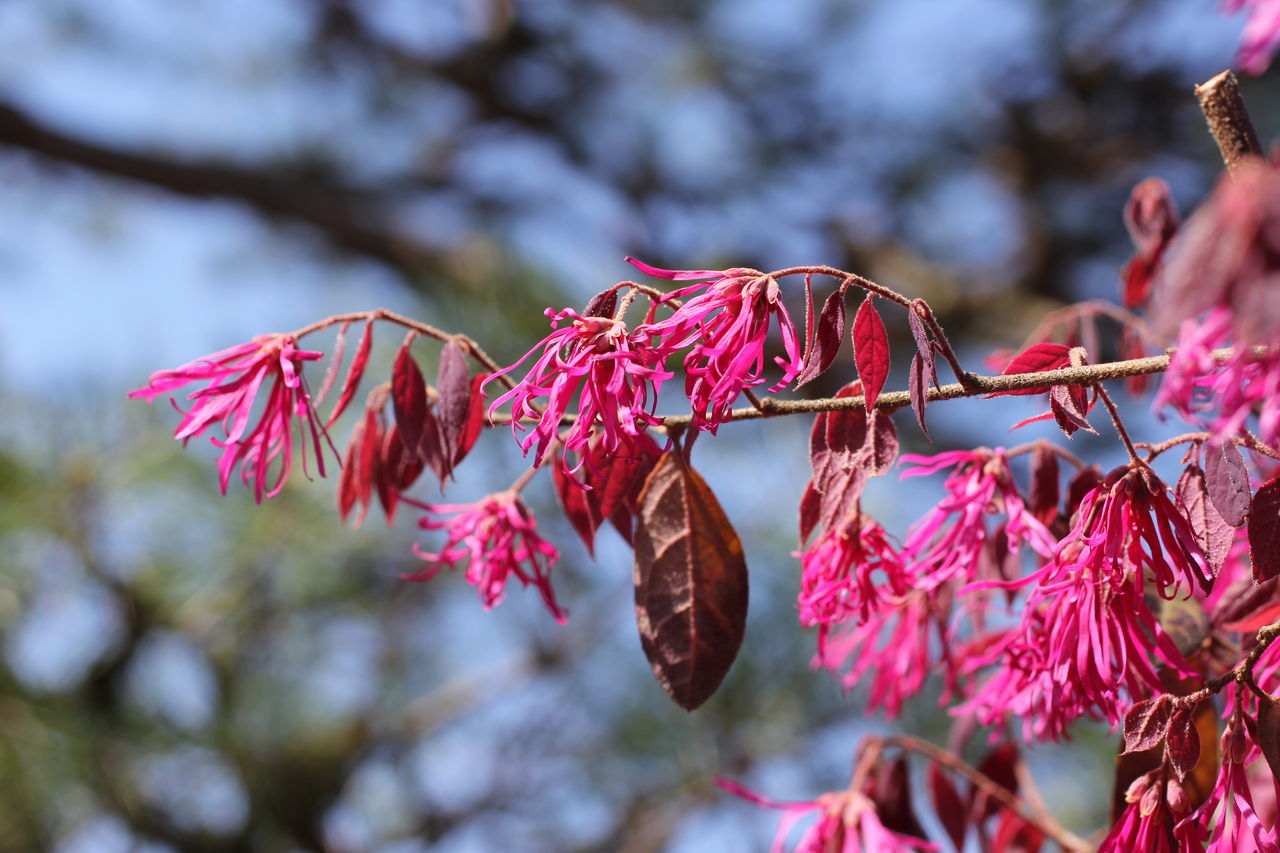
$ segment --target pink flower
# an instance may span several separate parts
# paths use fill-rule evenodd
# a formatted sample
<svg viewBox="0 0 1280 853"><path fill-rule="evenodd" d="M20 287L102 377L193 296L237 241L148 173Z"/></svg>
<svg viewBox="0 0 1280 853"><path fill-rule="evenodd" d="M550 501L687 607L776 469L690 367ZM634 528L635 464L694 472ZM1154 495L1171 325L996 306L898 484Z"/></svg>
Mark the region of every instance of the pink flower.
<svg viewBox="0 0 1280 853"><path fill-rule="evenodd" d="M1249 16L1241 37L1241 43L1235 58L1235 64L1240 70L1253 75L1261 74L1268 68L1276 50L1280 45L1280 2L1276 0L1223 0L1223 11L1231 14L1246 9Z"/></svg>
<svg viewBox="0 0 1280 853"><path fill-rule="evenodd" d="M1203 427L1225 441L1241 433L1249 416L1256 411L1259 419L1257 433L1264 443L1275 445L1280 439L1280 338L1263 353L1246 346L1237 347L1230 358L1220 364L1212 356L1214 349L1232 345L1234 320L1231 309L1216 306L1201 320L1186 319L1153 404L1157 412L1168 405L1190 422Z"/></svg>
<svg viewBox="0 0 1280 853"><path fill-rule="evenodd" d="M801 621L806 627L821 626L823 635L834 625L855 617L859 623L867 621L873 608L880 608L889 597L898 598L909 592L913 580L905 570L901 557L880 525L873 520L859 514L845 528L826 532L802 553L793 554L802 560L801 590L798 600Z"/></svg>
<svg viewBox="0 0 1280 853"><path fill-rule="evenodd" d="M1251 785L1246 772L1246 765L1261 758L1261 751L1251 742L1238 703L1227 723L1220 742L1221 768L1213 791L1197 810L1178 824L1174 832L1187 849L1203 849L1208 853L1253 853L1280 853L1275 831L1264 826L1254 807Z"/></svg>
<svg viewBox="0 0 1280 853"><path fill-rule="evenodd" d="M541 465L575 395L579 395L578 416L564 439L566 450L582 453L592 438L594 424L600 424L602 448L612 454L618 447L620 433L638 437L646 426L661 423L652 413L660 383L671 375L660 370L658 355L637 343L637 338L628 334L625 323L611 318L579 315L569 308L556 313L547 309L554 331L511 366L490 376L485 383L514 370L538 350L542 352L521 382L491 403L490 413L507 402L512 402L512 429L526 455L536 442L535 465ZM520 420L535 417L538 422L530 434L520 439L520 433L528 429ZM572 320L568 326L557 328L564 319Z"/></svg>
<svg viewBox="0 0 1280 853"><path fill-rule="evenodd" d="M786 386L801 372L803 365L797 332L782 301L777 281L759 271L737 268L720 271L674 271L655 268L629 257L628 261L647 274L671 280L712 279L669 293L666 299L680 299L697 293L665 320L648 323L638 329L653 340L661 361L684 348L692 347L682 362L686 373L686 393L692 404L695 426L713 431L727 419L731 406L744 389L764 384L764 351L774 315L778 318L785 356L773 359L784 370L781 379L768 389L773 392Z"/></svg>
<svg viewBox="0 0 1280 853"><path fill-rule="evenodd" d="M1044 525L1029 513L1013 480L1003 448L974 450L945 452L934 456L904 455L902 461L920 466L903 472L902 478L930 475L944 468L956 466L945 482L946 495L925 517L912 526L905 543L903 558L923 589L932 590L953 579L967 583L977 580L991 535L986 522L996 513L1003 513L1007 520L1000 534L1005 537L1008 553L1015 555L1024 541L1035 552L1046 558L1054 553L1055 541Z"/></svg>
<svg viewBox="0 0 1280 853"><path fill-rule="evenodd" d="M851 790L825 793L813 801L787 803L765 798L727 779L717 779L717 785L726 791L762 807L780 810L783 814L770 853L784 853L788 836L795 825L809 813L816 813L819 819L806 831L793 849L793 853L902 853L936 851L941 847L929 841L889 830L883 824L871 800L864 794Z"/></svg>
<svg viewBox="0 0 1280 853"><path fill-rule="evenodd" d="M1136 700L1163 689L1152 658L1187 676L1194 675L1143 599L1146 590L1171 599L1186 584L1187 595L1195 584L1207 590L1210 585L1201 553L1180 510L1170 501L1163 484L1139 471L1120 467L1081 500L1075 527L1059 545L1052 561L1036 575L1039 585L1028 595L1022 625L966 665L970 672L995 662L1002 666L958 712L973 710L985 725L1002 725L1006 714L1022 718L1026 737L1059 739L1075 719L1086 714L1118 726L1127 707L1122 691Z"/></svg>
<svg viewBox="0 0 1280 853"><path fill-rule="evenodd" d="M427 506L429 513L458 513L447 521L434 520L428 515L419 520L419 527L430 530L443 529L447 531L447 542L438 553L427 552L414 544L414 553L429 565L422 571L403 577L407 580L422 581L431 580L442 568L457 569L459 562L468 561L466 580L476 586L485 610L489 610L502 601L507 581L512 574L525 586L534 586L557 621L563 623L568 615L557 604L550 580L550 570L558 560L559 552L536 533L536 519L518 495L510 491L490 495L473 504Z"/></svg>
<svg viewBox="0 0 1280 853"><path fill-rule="evenodd" d="M174 436L184 441L203 434L212 427L221 427L222 437L210 436L211 444L225 448L218 462L221 491L225 494L231 474L238 464L246 486L252 481L256 501L277 495L290 473L292 461L291 418L298 417L310 430L320 476L325 476L320 437L324 431L315 413L301 373L302 362L320 359L323 353L299 350L293 337L286 335L265 335L174 369L155 372L144 387L131 391L128 396L153 401L156 396L171 393L191 382L207 382L206 386L186 395L192 403L186 411L173 404L183 415ZM256 424L250 429L249 425L258 392L268 383L267 402ZM280 463L272 486L267 490L268 469L279 456ZM304 467L306 441L302 443Z"/></svg>
<svg viewBox="0 0 1280 853"><path fill-rule="evenodd" d="M863 623L820 627L817 653L812 664L836 672L848 664L849 668L841 680L842 686L849 690L870 674L868 713L883 707L886 717L897 717L905 701L923 688L931 671L931 637L937 632L939 651L945 658L948 654L948 639L944 634L942 619L935 615L931 600L923 591L913 590L903 597L879 608ZM948 665L948 688L953 683Z"/></svg>
<svg viewBox="0 0 1280 853"><path fill-rule="evenodd" d="M1165 780L1167 775L1163 769L1158 769L1136 779L1125 793L1127 807L1119 820L1099 846L1097 853L1131 853L1136 850L1145 853L1172 853L1176 849L1186 849L1178 846L1171 831L1171 822L1186 813L1175 814L1169 803L1177 804L1181 810L1186 798L1177 782Z"/></svg>

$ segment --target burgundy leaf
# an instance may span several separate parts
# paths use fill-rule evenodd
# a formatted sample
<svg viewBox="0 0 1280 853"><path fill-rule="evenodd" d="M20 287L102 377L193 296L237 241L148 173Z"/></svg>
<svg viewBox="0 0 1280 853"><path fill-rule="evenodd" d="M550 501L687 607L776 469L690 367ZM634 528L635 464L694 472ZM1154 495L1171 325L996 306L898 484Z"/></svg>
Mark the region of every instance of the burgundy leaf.
<svg viewBox="0 0 1280 853"><path fill-rule="evenodd" d="M854 319L852 338L856 365L866 398L868 410L873 409L887 378L890 365L890 355L886 330L883 322L873 303L874 294L868 293Z"/></svg>
<svg viewBox="0 0 1280 853"><path fill-rule="evenodd" d="M610 521L629 545L633 544L634 517L645 482L662 455L662 450L649 434L645 433L638 437L627 437L612 454L602 452L598 443L591 452L596 469L588 478L592 488L591 498L595 501L599 517Z"/></svg>
<svg viewBox="0 0 1280 853"><path fill-rule="evenodd" d="M396 469L387 464L389 456L393 452L393 446L403 447L394 429L390 431L385 431L374 464L374 484L389 527L393 523L400 496L395 482L398 475Z"/></svg>
<svg viewBox="0 0 1280 853"><path fill-rule="evenodd" d="M442 348L438 369L437 389L438 393L437 408L442 449L452 465L458 459L468 426L468 416L471 405L471 381L467 365L467 358L461 347L455 340L451 340Z"/></svg>
<svg viewBox="0 0 1280 853"><path fill-rule="evenodd" d="M1254 497L1247 524L1247 529L1253 578L1258 584L1280 575L1280 477L1275 477L1260 487Z"/></svg>
<svg viewBox="0 0 1280 853"><path fill-rule="evenodd" d="M460 464L474 446L483 427L485 406L485 397L482 386L488 374L481 373L471 377L470 393L467 411L466 424L461 440L455 449L455 455L452 461L454 467Z"/></svg>
<svg viewBox="0 0 1280 853"><path fill-rule="evenodd" d="M319 390L313 397L312 405L317 408L321 405L335 383L341 362L345 354L346 335L353 321L348 320L343 322L337 334L326 372Z"/></svg>
<svg viewBox="0 0 1280 853"><path fill-rule="evenodd" d="M1187 775L1196 765L1200 756L1200 740L1196 725L1196 710L1194 706L1184 705L1175 712L1169 722L1165 738L1165 752L1168 763L1181 783Z"/></svg>
<svg viewBox="0 0 1280 853"><path fill-rule="evenodd" d="M392 477L391 481L396 488L402 491L412 486L425 468L424 462L414 453L408 452L400 435L398 426L393 424L384 443L383 464Z"/></svg>
<svg viewBox="0 0 1280 853"><path fill-rule="evenodd" d="M567 517L590 553L594 557L594 536L602 521L588 497L590 493L569 474L565 472L563 460L557 460L551 467L556 492Z"/></svg>
<svg viewBox="0 0 1280 853"><path fill-rule="evenodd" d="M411 335L400 348L393 365L391 393L396 423L406 447L424 459L421 448L429 410L425 380L410 351Z"/></svg>
<svg viewBox="0 0 1280 853"><path fill-rule="evenodd" d="M597 294L591 298L585 307L582 314L583 317L596 317L613 318L617 308L618 301L617 288L612 288Z"/></svg>
<svg viewBox="0 0 1280 853"><path fill-rule="evenodd" d="M1122 754L1143 751L1154 748L1165 738L1172 714L1172 701L1167 694L1161 694L1155 697L1137 703L1126 713L1124 721L1124 749Z"/></svg>
<svg viewBox="0 0 1280 853"><path fill-rule="evenodd" d="M805 295L805 331L804 348L802 358L802 363L807 366L813 348L815 333L815 317L813 295L812 274L806 274L804 279Z"/></svg>
<svg viewBox="0 0 1280 853"><path fill-rule="evenodd" d="M1049 446L1042 443L1037 445L1033 453L1031 464L1031 488L1028 495L1027 508L1038 520L1047 525L1057 516L1060 497L1059 472L1059 465L1057 456Z"/></svg>
<svg viewBox="0 0 1280 853"><path fill-rule="evenodd" d="M341 415L354 397L367 366L371 345L374 321L370 319L366 324L358 343L356 352L343 384L339 398L326 424L326 428L333 425Z"/></svg>
<svg viewBox="0 0 1280 853"><path fill-rule="evenodd" d="M1070 348L1062 344L1040 343L1032 346L1015 356L1004 370L1002 375L1010 375L1041 372L1059 369L1068 366L1070 362L1069 356ZM1002 395L1031 395L1048 392L1051 388L1047 387L1019 389L1009 391L995 392L986 396L991 397Z"/></svg>
<svg viewBox="0 0 1280 853"><path fill-rule="evenodd" d="M985 756L976 769L993 781L1013 794L1017 794L1018 786L1016 771L1019 755L1017 747L1009 742L995 748ZM971 809L977 809L978 820L983 821L1000 811L1002 807L998 801L991 799L975 786L970 789L970 799Z"/></svg>
<svg viewBox="0 0 1280 853"><path fill-rule="evenodd" d="M878 765L870 795L877 815L886 829L904 835L917 838L924 838L926 833L918 818L912 805L908 765L905 753L892 762L882 762Z"/></svg>
<svg viewBox="0 0 1280 853"><path fill-rule="evenodd" d="M420 458L433 470L440 482L441 491L443 492L445 480L452 474L452 462L446 450L440 430L439 422L432 409L428 406L423 420L421 437L419 447Z"/></svg>
<svg viewBox="0 0 1280 853"><path fill-rule="evenodd" d="M718 688L736 657L744 635L748 603L748 574L741 543L706 482L682 459L679 449L665 453L648 477L639 500L635 538L634 582L637 620L642 646L660 685L682 709L693 710L705 702Z"/></svg>
<svg viewBox="0 0 1280 853"><path fill-rule="evenodd" d="M1257 719L1257 743L1272 772L1273 777L1280 778L1280 703L1273 699L1260 701Z"/></svg>
<svg viewBox="0 0 1280 853"><path fill-rule="evenodd" d="M813 343L806 355L804 368L797 381L797 385L803 385L827 370L835 359L843 340L846 317L844 293L838 290L830 295L824 303L818 319Z"/></svg>
<svg viewBox="0 0 1280 853"><path fill-rule="evenodd" d="M1057 423L1064 433L1069 437L1076 431L1080 429L1096 434L1096 430L1087 422L1087 394L1084 389L1078 386L1055 385L1050 388L1050 398L1051 410Z"/></svg>
<svg viewBox="0 0 1280 853"><path fill-rule="evenodd" d="M1091 465L1077 472L1068 483L1067 498L1064 514L1069 517L1075 513L1086 494L1101 485L1103 478L1102 472L1097 465Z"/></svg>
<svg viewBox="0 0 1280 853"><path fill-rule="evenodd" d="M928 772L928 784L930 796L937 816L957 851L962 851L968 828L968 812L956 788L940 765L931 761Z"/></svg>
<svg viewBox="0 0 1280 853"><path fill-rule="evenodd" d="M813 472L811 483L818 496L818 524L824 528L831 528L851 512L862 492L867 478L864 448L867 442L867 420L865 411L850 409L819 413L816 417L810 439L810 455ZM837 392L836 398L859 396L861 392L860 383L854 382Z"/></svg>
<svg viewBox="0 0 1280 853"><path fill-rule="evenodd" d="M1205 457L1204 475L1210 500L1225 522L1233 528L1242 526L1249 511L1250 499L1250 490L1248 474L1243 457L1238 447L1230 439L1219 442L1210 442L1204 447Z"/></svg>
<svg viewBox="0 0 1280 853"><path fill-rule="evenodd" d="M881 476L889 471L897 459L899 452L899 443L893 421L887 413L872 411L873 428L867 432L867 443L858 457L860 465L869 477Z"/></svg>
<svg viewBox="0 0 1280 853"><path fill-rule="evenodd" d="M1280 608L1280 600L1277 600L1277 587L1280 583L1274 578L1259 584L1242 579L1232 586L1219 602L1214 614L1214 622L1227 630L1242 631L1255 631L1259 628L1276 621L1277 617L1269 615L1273 608Z"/></svg>
<svg viewBox="0 0 1280 853"><path fill-rule="evenodd" d="M1045 838L1043 833L1012 810L1003 809L989 848L992 853L1038 853L1042 848Z"/></svg>
<svg viewBox="0 0 1280 853"><path fill-rule="evenodd" d="M929 435L925 417L927 402L927 382L925 378L925 364L920 354L916 353L912 359L909 374L909 394L913 411L922 430L928 439Z"/></svg>
<svg viewBox="0 0 1280 853"><path fill-rule="evenodd" d="M357 464L356 460L357 450L361 446L365 421L361 419L355 426L342 463L342 469L337 494L340 519L345 523L356 502L357 495L356 482Z"/></svg>
<svg viewBox="0 0 1280 853"><path fill-rule="evenodd" d="M1192 464L1185 469L1176 484L1175 491L1187 516L1190 527L1205 556L1211 574L1215 576L1225 563L1237 532L1224 520L1213 503L1209 500L1206 481L1203 471L1196 465Z"/></svg>
<svg viewBox="0 0 1280 853"><path fill-rule="evenodd" d="M811 480L806 486L799 505L799 542L802 547L808 540L820 517L822 495L817 490Z"/></svg>
<svg viewBox="0 0 1280 853"><path fill-rule="evenodd" d="M1122 272L1124 306L1131 309L1143 305L1149 297L1155 271L1163 253L1175 234L1179 219L1177 210L1171 199L1168 186L1164 181L1152 178L1143 181L1135 186L1124 210L1124 220L1137 250Z"/></svg>
<svg viewBox="0 0 1280 853"><path fill-rule="evenodd" d="M366 410L360 444L355 457L355 483L356 501L361 507L353 526L361 526L367 514L372 498L377 472L382 440L382 426L378 411L371 408Z"/></svg>

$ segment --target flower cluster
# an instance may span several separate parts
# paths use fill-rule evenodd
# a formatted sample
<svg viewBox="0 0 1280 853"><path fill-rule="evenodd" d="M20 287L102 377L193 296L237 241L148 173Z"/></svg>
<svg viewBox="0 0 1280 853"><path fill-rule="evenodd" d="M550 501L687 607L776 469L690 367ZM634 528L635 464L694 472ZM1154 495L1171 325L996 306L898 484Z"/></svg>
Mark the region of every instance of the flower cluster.
<svg viewBox="0 0 1280 853"><path fill-rule="evenodd" d="M1136 779L1125 792L1125 800L1128 805L1119 820L1099 846L1098 853L1129 853L1133 851L1149 851L1153 853L1169 853L1182 848L1172 833L1173 821L1186 815L1189 810L1187 795L1179 783L1169 778L1165 768L1159 768Z"/></svg>
<svg viewBox="0 0 1280 853"><path fill-rule="evenodd" d="M577 417L564 439L566 450L582 453L592 438L594 424L600 424L603 448L609 453L617 450L620 432L637 437L644 427L660 422L652 413L660 383L671 375L662 371L652 351L642 345L621 320L591 316L583 317L568 308L557 313L546 309L554 331L511 366L490 376L485 384L515 369L536 352L542 352L523 379L491 404L490 412L510 401L512 405L512 428L525 454L536 444L535 465L541 465L575 396L581 391ZM528 429L522 421L528 417L538 420L531 432L521 440L520 433ZM566 319L571 322L562 328L558 325Z"/></svg>
<svg viewBox="0 0 1280 853"><path fill-rule="evenodd" d="M855 790L829 792L812 801L782 802L763 797L729 780L719 778L716 783L724 790L765 808L780 810L783 814L770 853L784 853L787 839L796 824L809 814L817 814L817 820L804 833L793 849L793 853L922 853L940 850L940 846L923 839L893 831L885 826L872 801L867 795Z"/></svg>
<svg viewBox="0 0 1280 853"><path fill-rule="evenodd" d="M843 528L827 531L803 552L795 555L802 561L801 591L798 600L801 622L807 627L820 626L819 645L823 645L829 628L850 619L865 623L873 611L886 604L889 599L900 598L910 590L913 581L904 566L902 557L880 525L868 517L857 514Z"/></svg>
<svg viewBox="0 0 1280 853"><path fill-rule="evenodd" d="M275 496L283 486L292 468L292 422L295 417L308 427L317 460L318 474L325 475L320 436L325 432L315 412L302 378L302 362L320 359L323 353L299 350L293 337L286 335L268 335L207 356L177 368L153 373L146 386L130 392L128 396L152 402L156 396L170 394L195 381L208 384L186 395L190 405L185 411L175 401L174 405L183 415L174 436L184 442L219 427L222 436L210 435L210 442L224 449L218 463L221 491L225 493L233 471L239 466L243 482L252 487L256 501ZM265 386L268 390L266 404L253 427L249 428L258 394ZM274 481L268 486L271 466L279 459ZM306 441L302 442L304 467Z"/></svg>
<svg viewBox="0 0 1280 853"><path fill-rule="evenodd" d="M1168 406L1223 438L1238 434L1251 412L1259 412L1259 436L1264 443L1280 441L1280 314L1274 310L1274 284L1280 265L1280 176L1271 166L1260 162L1244 164L1231 178L1222 180L1211 198L1188 221L1160 278L1161 298L1158 319L1167 329L1179 331L1176 349L1155 400L1157 411ZM1213 350L1228 346L1235 347L1229 357L1219 363Z"/></svg>
<svg viewBox="0 0 1280 853"><path fill-rule="evenodd" d="M984 724L1000 726L1007 714L1022 718L1025 735L1041 739L1059 739L1074 720L1086 714L1117 725L1127 709L1120 692L1138 699L1163 689L1153 661L1157 660L1177 672L1193 676L1176 646L1162 629L1144 600L1147 589L1166 599L1197 587L1206 592L1211 584L1203 558L1181 510L1172 503L1163 486L1148 471L1119 468L1082 499L1074 528L1057 548L1053 558L1036 576L1039 585L1029 594L1022 624L967 664L970 671L995 663L1000 666L966 705Z"/></svg>
<svg viewBox="0 0 1280 853"><path fill-rule="evenodd" d="M507 580L514 575L524 586L535 586L549 610L558 622L564 622L568 614L557 604L550 580L550 571L559 558L559 552L536 532L536 520L524 502L512 491L490 495L474 504L427 506L429 514L420 519L419 527L429 530L444 529L448 540L439 552L428 552L415 544L414 552L429 565L419 572L403 576L408 580L428 581L445 568L457 570L459 563L467 562L466 580L476 587L485 610L489 610L503 600ZM446 521L433 519L432 514L455 513L454 517Z"/></svg>

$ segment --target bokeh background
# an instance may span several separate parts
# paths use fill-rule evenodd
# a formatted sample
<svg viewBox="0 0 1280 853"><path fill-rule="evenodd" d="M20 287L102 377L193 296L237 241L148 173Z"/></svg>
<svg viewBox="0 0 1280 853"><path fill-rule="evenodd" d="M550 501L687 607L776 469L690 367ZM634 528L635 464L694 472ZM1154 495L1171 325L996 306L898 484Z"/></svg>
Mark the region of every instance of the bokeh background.
<svg viewBox="0 0 1280 853"><path fill-rule="evenodd" d="M555 511L547 482L530 487L544 530L565 555L555 574L572 619L558 628L521 589L487 615L459 577L406 585L397 576L413 569L413 517L346 530L336 520L333 482L296 481L263 508L240 490L219 497L207 445L179 452L170 407L124 400L155 369L340 311L386 306L477 337L499 360L513 359L545 332L544 306L574 305L632 272L623 255L677 268L832 263L931 301L974 366L991 348L1015 345L1047 309L1082 298L1113 298L1129 247L1119 214L1132 184L1162 175L1185 211L1209 188L1220 167L1190 89L1229 64L1242 21L1220 16L1215 0L284 0L12 0L0 5L0 851L702 851L766 849L775 817L719 793L711 780L725 774L780 798L806 799L843 784L858 734L890 725L862 714L863 696L808 668L814 640L795 623L794 506L808 472L801 419L727 427L698 446L699 463L746 542L754 581L747 644L720 694L691 716L675 708L656 687L633 634L629 553L608 531L593 562ZM1045 796L1072 829L1087 833L1105 819L1112 738L1081 727L1075 747L1033 753ZM1004 427L1036 409L1027 399L932 408L933 449L1012 442ZM508 435L485 436L448 497L467 501L508 484L523 465ZM899 534L937 492L938 483L888 480L870 489L866 508ZM1274 75L1244 84L1264 139L1277 127ZM941 741L947 733L932 692L896 724ZM900 420L906 450L930 452L914 425ZM383 335L373 370L388 367L394 334ZM1162 429L1137 406L1138 431ZM906 324L885 313L901 347ZM1110 448L1076 439L1082 455Z"/></svg>

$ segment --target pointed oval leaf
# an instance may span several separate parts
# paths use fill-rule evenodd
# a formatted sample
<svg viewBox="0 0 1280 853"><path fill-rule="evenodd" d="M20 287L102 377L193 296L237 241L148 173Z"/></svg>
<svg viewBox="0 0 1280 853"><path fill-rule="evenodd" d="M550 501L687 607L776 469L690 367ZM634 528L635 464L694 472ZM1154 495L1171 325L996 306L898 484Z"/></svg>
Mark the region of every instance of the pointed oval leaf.
<svg viewBox="0 0 1280 853"><path fill-rule="evenodd" d="M1259 488L1253 499L1247 522L1247 529L1253 577L1258 584L1280 575L1280 477L1275 477Z"/></svg>
<svg viewBox="0 0 1280 853"><path fill-rule="evenodd" d="M920 426L926 437L930 438L926 422L927 388L925 377L925 365L919 353L913 356L909 372L909 395L913 411Z"/></svg>
<svg viewBox="0 0 1280 853"><path fill-rule="evenodd" d="M1165 738L1166 756L1179 781L1183 781L1191 770L1196 767L1200 757L1200 740L1196 724L1196 708L1192 706L1183 706L1174 712L1169 722Z"/></svg>
<svg viewBox="0 0 1280 853"><path fill-rule="evenodd" d="M880 762L875 775L871 798L883 826L890 831L915 838L925 838L926 833L913 808L907 759L904 753L892 762Z"/></svg>
<svg viewBox="0 0 1280 853"><path fill-rule="evenodd" d="M438 369L437 389L439 396L437 403L438 418L443 451L452 462L458 459L468 426L468 417L471 401L471 382L465 353L455 340L451 340L442 348Z"/></svg>
<svg viewBox="0 0 1280 853"><path fill-rule="evenodd" d="M600 317L613 318L617 308L618 301L617 288L611 288L597 294L590 299L583 311L582 317Z"/></svg>
<svg viewBox="0 0 1280 853"><path fill-rule="evenodd" d="M335 383L340 366L345 354L346 338L347 332L354 321L348 320L343 322L337 334L326 372L319 390L313 397L312 403L314 407L318 408L329 393Z"/></svg>
<svg viewBox="0 0 1280 853"><path fill-rule="evenodd" d="M868 293L856 314L853 326L852 338L856 365L866 398L868 410L873 409L888 376L890 364L890 354L885 326L873 303L874 294Z"/></svg>
<svg viewBox="0 0 1280 853"><path fill-rule="evenodd" d="M892 418L886 413L872 410L873 428L867 431L867 441L859 458L859 463L868 477L881 476L889 471L897 460L900 446Z"/></svg>
<svg viewBox="0 0 1280 853"><path fill-rule="evenodd" d="M1048 524L1057 516L1060 497L1059 466L1057 455L1046 445L1039 443L1033 453L1031 467L1031 489L1028 497L1027 508L1041 523Z"/></svg>
<svg viewBox="0 0 1280 853"><path fill-rule="evenodd" d="M1220 442L1210 442L1204 447L1205 457L1204 475L1210 500L1227 524L1234 528L1242 526L1248 513L1251 499L1248 473L1243 456L1234 442L1229 440Z"/></svg>
<svg viewBox="0 0 1280 853"><path fill-rule="evenodd" d="M456 448L452 463L454 467L460 464L474 446L483 427L485 407L485 397L483 386L488 374L479 373L471 377L470 394L467 411L466 425L460 443Z"/></svg>
<svg viewBox="0 0 1280 853"><path fill-rule="evenodd" d="M370 319L366 324L358 343L356 352L343 384L339 398L326 424L326 428L333 425L341 415L354 397L367 366L371 345L374 321Z"/></svg>
<svg viewBox="0 0 1280 853"><path fill-rule="evenodd" d="M1216 576L1225 563L1235 537L1236 530L1226 522L1208 496L1207 486L1204 474L1197 465L1191 464L1184 470L1175 487L1175 492L1187 516L1190 527L1204 554L1212 575Z"/></svg>
<svg viewBox="0 0 1280 853"><path fill-rule="evenodd" d="M1164 739L1169 726L1172 713L1172 701L1167 694L1161 694L1155 697L1137 703L1126 713L1124 721L1124 749L1122 754L1143 751L1154 748Z"/></svg>
<svg viewBox="0 0 1280 853"><path fill-rule="evenodd" d="M935 812L957 851L962 850L968 829L968 812L956 788L940 765L931 761L928 773L928 788Z"/></svg>
<svg viewBox="0 0 1280 853"><path fill-rule="evenodd" d="M1258 745L1275 778L1280 778L1280 704L1273 700L1261 700L1257 718L1257 739Z"/></svg>
<svg viewBox="0 0 1280 853"><path fill-rule="evenodd" d="M425 380L410 350L410 340L406 339L398 352L393 365L391 393L396 423L406 447L416 454L421 454L421 445L428 415L428 402Z"/></svg>
<svg viewBox="0 0 1280 853"><path fill-rule="evenodd" d="M1011 743L1005 743L996 747L983 758L976 769L1012 794L1018 794L1017 764L1020 759L1017 747ZM971 807L980 808L977 813L979 821L984 821L998 812L1003 808L998 801L991 799L974 785L970 790L970 799Z"/></svg>
<svg viewBox="0 0 1280 853"><path fill-rule="evenodd" d="M806 355L804 368L797 382L797 386L807 383L827 370L835 360L843 340L846 317L844 293L838 290L831 294L824 303L818 318L813 343Z"/></svg>
<svg viewBox="0 0 1280 853"><path fill-rule="evenodd" d="M1061 344L1049 343L1040 343L1032 346L1015 356L1003 371L1001 375L1009 375L1040 372L1059 369L1068 366L1070 362L1070 347ZM1033 395L1049 391L1050 387L1040 387L997 392L986 396L1013 395Z"/></svg>
<svg viewBox="0 0 1280 853"><path fill-rule="evenodd" d="M588 498L588 491L564 470L563 459L556 459L551 467L556 492L565 513L590 554L594 557L594 536L600 525L601 520Z"/></svg>
<svg viewBox="0 0 1280 853"><path fill-rule="evenodd" d="M634 584L637 621L642 645L660 685L677 704L689 711L699 707L716 691L734 661L743 639L748 605L748 573L740 541L707 484L674 449L663 455L649 476L639 500L635 538Z"/></svg>

